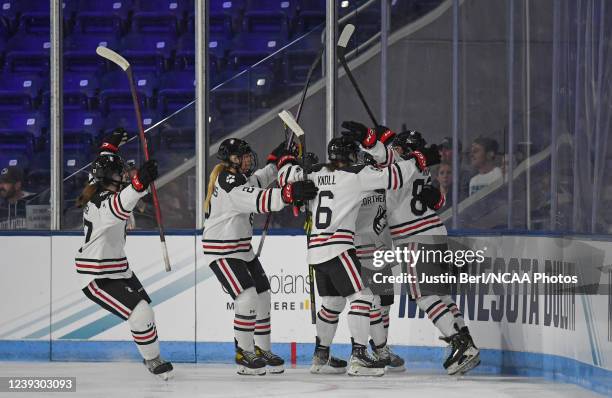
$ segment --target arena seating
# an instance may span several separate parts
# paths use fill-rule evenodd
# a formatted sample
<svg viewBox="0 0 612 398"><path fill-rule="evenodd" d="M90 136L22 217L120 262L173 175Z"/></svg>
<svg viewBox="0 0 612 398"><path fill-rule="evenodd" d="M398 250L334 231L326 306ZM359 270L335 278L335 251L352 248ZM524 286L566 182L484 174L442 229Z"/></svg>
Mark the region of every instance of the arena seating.
<svg viewBox="0 0 612 398"><path fill-rule="evenodd" d="M124 75L95 54L95 48L100 45L120 51L133 65L146 127L182 108L195 98L195 27L194 0L63 0L64 27L64 119L66 172L76 169L89 157L101 135L118 125L137 131L129 89ZM210 95L212 141L240 127L300 89L311 62L321 45L319 32L312 31L325 22L325 0L211 0L210 4L209 77L213 87L220 85ZM46 175L44 160L49 158L49 55L50 51L49 2L45 0L3 0L0 8L0 111L4 116L0 117L0 168L16 162L38 175ZM152 140L152 148L172 146L184 151L190 141L185 138L193 129L193 117L175 117L163 133L178 136ZM360 34L370 35L378 29L379 9L359 14ZM358 1L342 2L338 12L344 16ZM27 164L22 151L38 154L35 164ZM404 9L410 1L393 1L391 6ZM302 38L283 51L278 50L298 38Z"/></svg>

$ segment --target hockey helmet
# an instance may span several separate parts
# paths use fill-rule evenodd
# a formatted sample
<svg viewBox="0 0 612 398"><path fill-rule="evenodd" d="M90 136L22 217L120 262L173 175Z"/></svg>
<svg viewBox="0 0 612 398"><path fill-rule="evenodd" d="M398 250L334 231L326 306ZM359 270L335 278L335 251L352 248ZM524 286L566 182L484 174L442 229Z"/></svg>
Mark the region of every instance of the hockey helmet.
<svg viewBox="0 0 612 398"><path fill-rule="evenodd" d="M236 138L228 138L220 144L217 154L217 158L222 161L226 162L235 167L242 173L249 176L257 169L257 156L251 149L249 145L246 141ZM248 170L243 170L242 168L243 160L245 156L249 157L250 155L251 161ZM234 155L238 157L239 161L237 163L230 158Z"/></svg>
<svg viewBox="0 0 612 398"><path fill-rule="evenodd" d="M122 158L118 154L110 152L101 152L92 164L91 175L93 176L94 182L104 185L115 184L119 190L128 183L127 178L127 168Z"/></svg>
<svg viewBox="0 0 612 398"><path fill-rule="evenodd" d="M406 130L396 135L392 143L392 147L399 147L403 149L404 153L409 153L416 150L419 150L425 147L426 143L420 132L413 130Z"/></svg>
<svg viewBox="0 0 612 398"><path fill-rule="evenodd" d="M332 138L328 144L327 150L330 161L340 162L344 162L352 164L357 162L357 156L359 149L358 145L352 140L344 136Z"/></svg>

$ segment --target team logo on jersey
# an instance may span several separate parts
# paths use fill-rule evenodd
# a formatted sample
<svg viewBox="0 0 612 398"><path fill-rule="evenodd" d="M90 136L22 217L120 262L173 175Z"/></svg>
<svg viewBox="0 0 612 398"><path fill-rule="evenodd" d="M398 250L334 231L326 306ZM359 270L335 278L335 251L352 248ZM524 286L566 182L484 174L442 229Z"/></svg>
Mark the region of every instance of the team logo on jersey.
<svg viewBox="0 0 612 398"><path fill-rule="evenodd" d="M377 213L373 221L373 228L374 232L378 235L380 235L386 226L387 224L386 214L386 210L383 206L379 206Z"/></svg>
<svg viewBox="0 0 612 398"><path fill-rule="evenodd" d="M226 177L226 183L231 184L233 184L235 181L235 176L231 174L228 174Z"/></svg>

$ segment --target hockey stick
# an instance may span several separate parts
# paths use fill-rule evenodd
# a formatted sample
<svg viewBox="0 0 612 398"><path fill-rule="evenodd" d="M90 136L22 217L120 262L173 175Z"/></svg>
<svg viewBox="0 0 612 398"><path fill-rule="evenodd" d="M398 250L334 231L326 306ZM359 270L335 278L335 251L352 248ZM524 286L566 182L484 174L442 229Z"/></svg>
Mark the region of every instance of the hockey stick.
<svg viewBox="0 0 612 398"><path fill-rule="evenodd" d="M370 118L374 124L374 127L378 126L378 123L366 100L349 68L345 58L346 52L346 48L351 37L354 32L355 28L353 24L347 24L344 28L342 32L338 41L337 48L337 55L339 60L354 88L358 96L366 110Z"/></svg>
<svg viewBox="0 0 612 398"><path fill-rule="evenodd" d="M286 110L279 112L279 116L290 130L292 130L298 139L305 135L304 131L290 112ZM308 267L310 299L311 319L311 324L316 324L316 302L314 278L314 268L310 263ZM310 242L311 227L309 226L306 230L307 238L307 242ZM304 159L304 154L306 153L305 144L305 140L303 143L302 159ZM304 168L303 175L305 181L307 178L307 170ZM307 217L307 221L309 217L308 208L306 205Z"/></svg>
<svg viewBox="0 0 612 398"><path fill-rule="evenodd" d="M149 156L147 141L144 132L142 117L135 84L131 67L128 61L120 55L112 50L102 46L98 46L96 50L97 54L117 65L126 72L128 79L136 115L137 122L141 144L145 158L148 162ZM164 263L166 272L171 271L171 268L163 226L161 212L156 188L154 182L151 182L150 186L160 238Z"/></svg>
<svg viewBox="0 0 612 398"><path fill-rule="evenodd" d="M323 47L319 52L313 63L311 65L306 78L306 82L301 94L300 102L299 102L296 114L295 120L299 121L300 116L307 93L314 71L317 67L321 60L324 51ZM273 215L273 213L269 212L266 217L265 223L263 228L261 237L256 254L258 258L260 257ZM285 149L290 149L292 145L294 136L292 132L287 140L287 148ZM285 129L285 134L287 137L287 132L290 130L286 124Z"/></svg>

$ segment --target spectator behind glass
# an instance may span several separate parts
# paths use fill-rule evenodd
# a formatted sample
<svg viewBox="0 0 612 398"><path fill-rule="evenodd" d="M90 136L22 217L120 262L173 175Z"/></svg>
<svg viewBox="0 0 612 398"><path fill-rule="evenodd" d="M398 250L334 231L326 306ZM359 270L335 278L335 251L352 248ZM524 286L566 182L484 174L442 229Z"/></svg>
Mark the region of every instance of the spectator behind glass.
<svg viewBox="0 0 612 398"><path fill-rule="evenodd" d="M462 144L460 140L458 140L459 167L458 182L458 196L460 201L468 196L468 188L471 171L467 169L467 165L462 160ZM441 163L445 163L450 166L452 171L453 157L453 142L452 137L445 137L439 145L440 149ZM450 188L446 197L447 203L444 207L451 207L449 200L452 200L452 190ZM451 171L450 176L449 185L452 184L452 173Z"/></svg>
<svg viewBox="0 0 612 398"><path fill-rule="evenodd" d="M452 165L446 162L442 162L438 167L435 176L435 184L446 199L445 204L440 210L444 210L452 206Z"/></svg>
<svg viewBox="0 0 612 398"><path fill-rule="evenodd" d="M496 156L498 152L498 143L493 139L485 137L479 137L474 140L471 147L470 156L471 165L478 173L470 179L469 186L469 196L473 194L502 178L502 172L500 168L495 165Z"/></svg>
<svg viewBox="0 0 612 398"><path fill-rule="evenodd" d="M23 190L23 185L24 177L23 172L18 166L11 166L0 171L0 229L4 230L9 229L21 229L26 228L26 202L33 197L33 194Z"/></svg>

